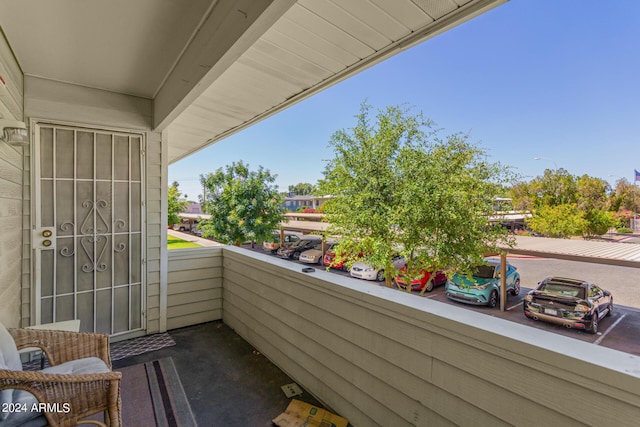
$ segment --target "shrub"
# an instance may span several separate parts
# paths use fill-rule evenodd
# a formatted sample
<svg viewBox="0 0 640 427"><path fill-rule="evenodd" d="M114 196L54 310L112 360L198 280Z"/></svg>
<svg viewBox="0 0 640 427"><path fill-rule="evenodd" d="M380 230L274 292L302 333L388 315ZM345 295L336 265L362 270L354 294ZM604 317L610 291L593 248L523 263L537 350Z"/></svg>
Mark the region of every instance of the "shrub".
<svg viewBox="0 0 640 427"><path fill-rule="evenodd" d="M583 235L586 229L587 222L583 217L581 212L579 212L575 204L565 204L554 206L544 206L534 212L534 216L527 221L527 225L533 230L545 236L552 237L566 238L570 236Z"/></svg>
<svg viewBox="0 0 640 427"><path fill-rule="evenodd" d="M587 236L591 236L602 235L608 232L609 229L617 225L618 221L613 213L603 210L595 209L586 213L585 217L586 221L586 227L585 231Z"/></svg>

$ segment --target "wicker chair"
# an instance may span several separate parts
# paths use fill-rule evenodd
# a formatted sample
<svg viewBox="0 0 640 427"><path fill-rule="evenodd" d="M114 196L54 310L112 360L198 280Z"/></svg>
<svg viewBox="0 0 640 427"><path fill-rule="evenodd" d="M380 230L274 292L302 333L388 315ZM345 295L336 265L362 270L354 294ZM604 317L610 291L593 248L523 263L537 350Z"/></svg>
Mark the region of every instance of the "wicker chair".
<svg viewBox="0 0 640 427"><path fill-rule="evenodd" d="M53 426L68 427L84 424L117 427L122 426L120 390L121 373L112 371L109 349L109 336L100 334L28 329L6 329L0 323L0 401L6 409L5 414L0 413L0 425ZM51 366L40 371L23 371L17 350L30 347L40 348L46 355ZM104 423L96 420L82 420L87 417L100 412L104 413ZM42 411L34 413L30 411L35 403ZM40 407L38 403L47 403L45 408ZM15 416L13 420L8 418Z"/></svg>

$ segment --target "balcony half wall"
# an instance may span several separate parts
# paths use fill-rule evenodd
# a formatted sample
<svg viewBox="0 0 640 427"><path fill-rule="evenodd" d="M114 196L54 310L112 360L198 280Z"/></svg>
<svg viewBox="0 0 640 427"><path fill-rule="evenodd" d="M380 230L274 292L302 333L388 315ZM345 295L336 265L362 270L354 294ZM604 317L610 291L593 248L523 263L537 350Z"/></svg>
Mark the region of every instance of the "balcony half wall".
<svg viewBox="0 0 640 427"><path fill-rule="evenodd" d="M194 322L220 318L291 377L334 411L348 418L353 426L531 425L533 419L536 425L634 425L640 417L640 358L634 356L434 301L325 272L303 273L300 265L232 247L202 249L202 258L169 253L168 308L180 306L181 321L173 324L170 315L167 324L185 326L192 305ZM178 305L180 283L174 283L176 277L196 288L202 298L182 296ZM191 280L188 273L174 274L181 262L192 263L199 278Z"/></svg>

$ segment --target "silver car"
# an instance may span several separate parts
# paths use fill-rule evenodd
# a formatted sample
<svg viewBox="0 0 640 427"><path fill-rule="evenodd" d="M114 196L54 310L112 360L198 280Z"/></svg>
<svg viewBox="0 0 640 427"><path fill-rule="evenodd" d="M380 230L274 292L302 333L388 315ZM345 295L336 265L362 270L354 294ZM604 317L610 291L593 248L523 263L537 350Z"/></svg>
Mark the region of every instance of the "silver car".
<svg viewBox="0 0 640 427"><path fill-rule="evenodd" d="M323 259L324 253L333 247L334 243L332 242L325 242L325 252L322 251L322 244L318 244L311 249L303 252L300 254L299 261L304 263L313 264L323 264Z"/></svg>

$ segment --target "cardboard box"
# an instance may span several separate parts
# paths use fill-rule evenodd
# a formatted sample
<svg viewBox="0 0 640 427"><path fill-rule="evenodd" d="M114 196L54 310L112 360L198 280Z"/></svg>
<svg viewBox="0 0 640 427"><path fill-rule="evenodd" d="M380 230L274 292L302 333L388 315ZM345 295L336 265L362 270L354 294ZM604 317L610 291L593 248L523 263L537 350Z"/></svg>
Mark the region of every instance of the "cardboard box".
<svg viewBox="0 0 640 427"><path fill-rule="evenodd" d="M271 422L280 427L348 427L348 420L344 418L329 412L323 409L295 399L292 399L286 410Z"/></svg>

